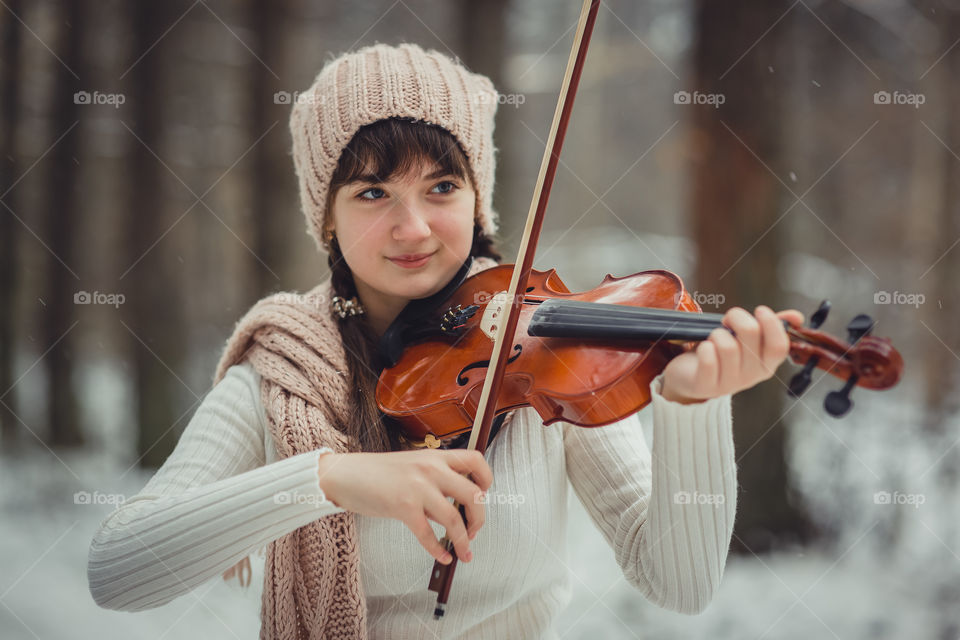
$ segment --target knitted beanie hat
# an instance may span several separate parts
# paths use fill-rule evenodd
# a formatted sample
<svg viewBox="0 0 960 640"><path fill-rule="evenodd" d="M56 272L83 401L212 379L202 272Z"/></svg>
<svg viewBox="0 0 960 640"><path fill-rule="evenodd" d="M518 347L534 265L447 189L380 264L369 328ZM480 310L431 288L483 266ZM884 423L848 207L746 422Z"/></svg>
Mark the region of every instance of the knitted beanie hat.
<svg viewBox="0 0 960 640"><path fill-rule="evenodd" d="M492 236L498 229L492 203L496 150L493 143L494 118L498 102L495 88L486 76L473 73L446 55L411 44L390 45L376 44L342 55L326 64L307 91L298 95L293 105L290 121L295 169L298 177L301 206L307 220L308 232L321 250L325 250L324 215L331 180L343 150L361 127L386 118L408 118L441 127L453 135L466 155L475 180L477 219L485 235Z"/></svg>

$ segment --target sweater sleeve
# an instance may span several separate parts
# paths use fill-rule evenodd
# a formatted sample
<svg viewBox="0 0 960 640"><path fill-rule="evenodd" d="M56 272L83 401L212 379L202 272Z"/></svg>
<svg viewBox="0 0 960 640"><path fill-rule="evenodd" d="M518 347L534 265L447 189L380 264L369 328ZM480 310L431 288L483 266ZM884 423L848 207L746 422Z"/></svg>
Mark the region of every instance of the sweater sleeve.
<svg viewBox="0 0 960 640"><path fill-rule="evenodd" d="M731 397L727 395L687 406L661 397L662 374L651 383L653 423L653 450L648 449L636 415L602 428L585 428L564 424L564 442L568 476L577 495L611 547L625 578L657 606L689 615L704 611L719 586L732 534L736 505L737 478L732 432Z"/></svg>
<svg viewBox="0 0 960 640"><path fill-rule="evenodd" d="M87 574L91 593L97 605L112 610L137 611L162 606L221 573L259 547L321 517L344 510L327 500L319 485L318 458L330 449L318 449L265 465L266 418L259 391L259 376L248 363L231 367L223 379L206 396L189 423L171 455L139 494L129 499L102 521L89 549Z"/></svg>

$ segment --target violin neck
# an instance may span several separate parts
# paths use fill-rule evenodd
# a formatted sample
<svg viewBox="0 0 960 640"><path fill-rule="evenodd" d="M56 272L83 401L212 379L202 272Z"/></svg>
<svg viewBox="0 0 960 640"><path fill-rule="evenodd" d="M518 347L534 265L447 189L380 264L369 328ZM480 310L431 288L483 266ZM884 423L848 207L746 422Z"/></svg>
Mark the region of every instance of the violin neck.
<svg viewBox="0 0 960 640"><path fill-rule="evenodd" d="M722 327L723 313L694 313L681 311L553 298L541 302L528 324L528 334L533 336L606 340L626 340L649 341L665 340L696 341L707 339L713 329Z"/></svg>

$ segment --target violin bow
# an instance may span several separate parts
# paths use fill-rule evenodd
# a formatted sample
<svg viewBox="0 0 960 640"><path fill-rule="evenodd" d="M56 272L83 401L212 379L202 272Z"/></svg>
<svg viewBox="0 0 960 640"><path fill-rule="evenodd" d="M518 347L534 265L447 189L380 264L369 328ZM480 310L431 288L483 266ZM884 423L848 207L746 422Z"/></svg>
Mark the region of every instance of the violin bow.
<svg viewBox="0 0 960 640"><path fill-rule="evenodd" d="M507 312L496 333L491 355L467 449L484 452L487 445L507 362L514 337L551 189L554 179L574 100L600 4L600 0L584 0L545 150L507 293L509 302L504 308ZM437 592L437 602L433 617L438 620L443 616L458 559L447 534L441 542L451 554L452 560L447 566L435 560L428 589ZM463 515L463 506L454 504Z"/></svg>

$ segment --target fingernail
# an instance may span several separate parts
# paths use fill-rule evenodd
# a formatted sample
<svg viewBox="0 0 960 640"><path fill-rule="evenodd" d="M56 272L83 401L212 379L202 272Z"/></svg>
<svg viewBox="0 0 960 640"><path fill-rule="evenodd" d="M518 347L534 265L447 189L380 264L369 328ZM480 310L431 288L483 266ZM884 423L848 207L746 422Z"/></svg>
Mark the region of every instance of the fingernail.
<svg viewBox="0 0 960 640"><path fill-rule="evenodd" d="M465 558L466 563L467 562L469 562L472 560L473 556L472 551L467 551Z"/></svg>
<svg viewBox="0 0 960 640"><path fill-rule="evenodd" d="M452 560L452 556L449 552L445 552L441 557L441 562L444 564L449 564Z"/></svg>

